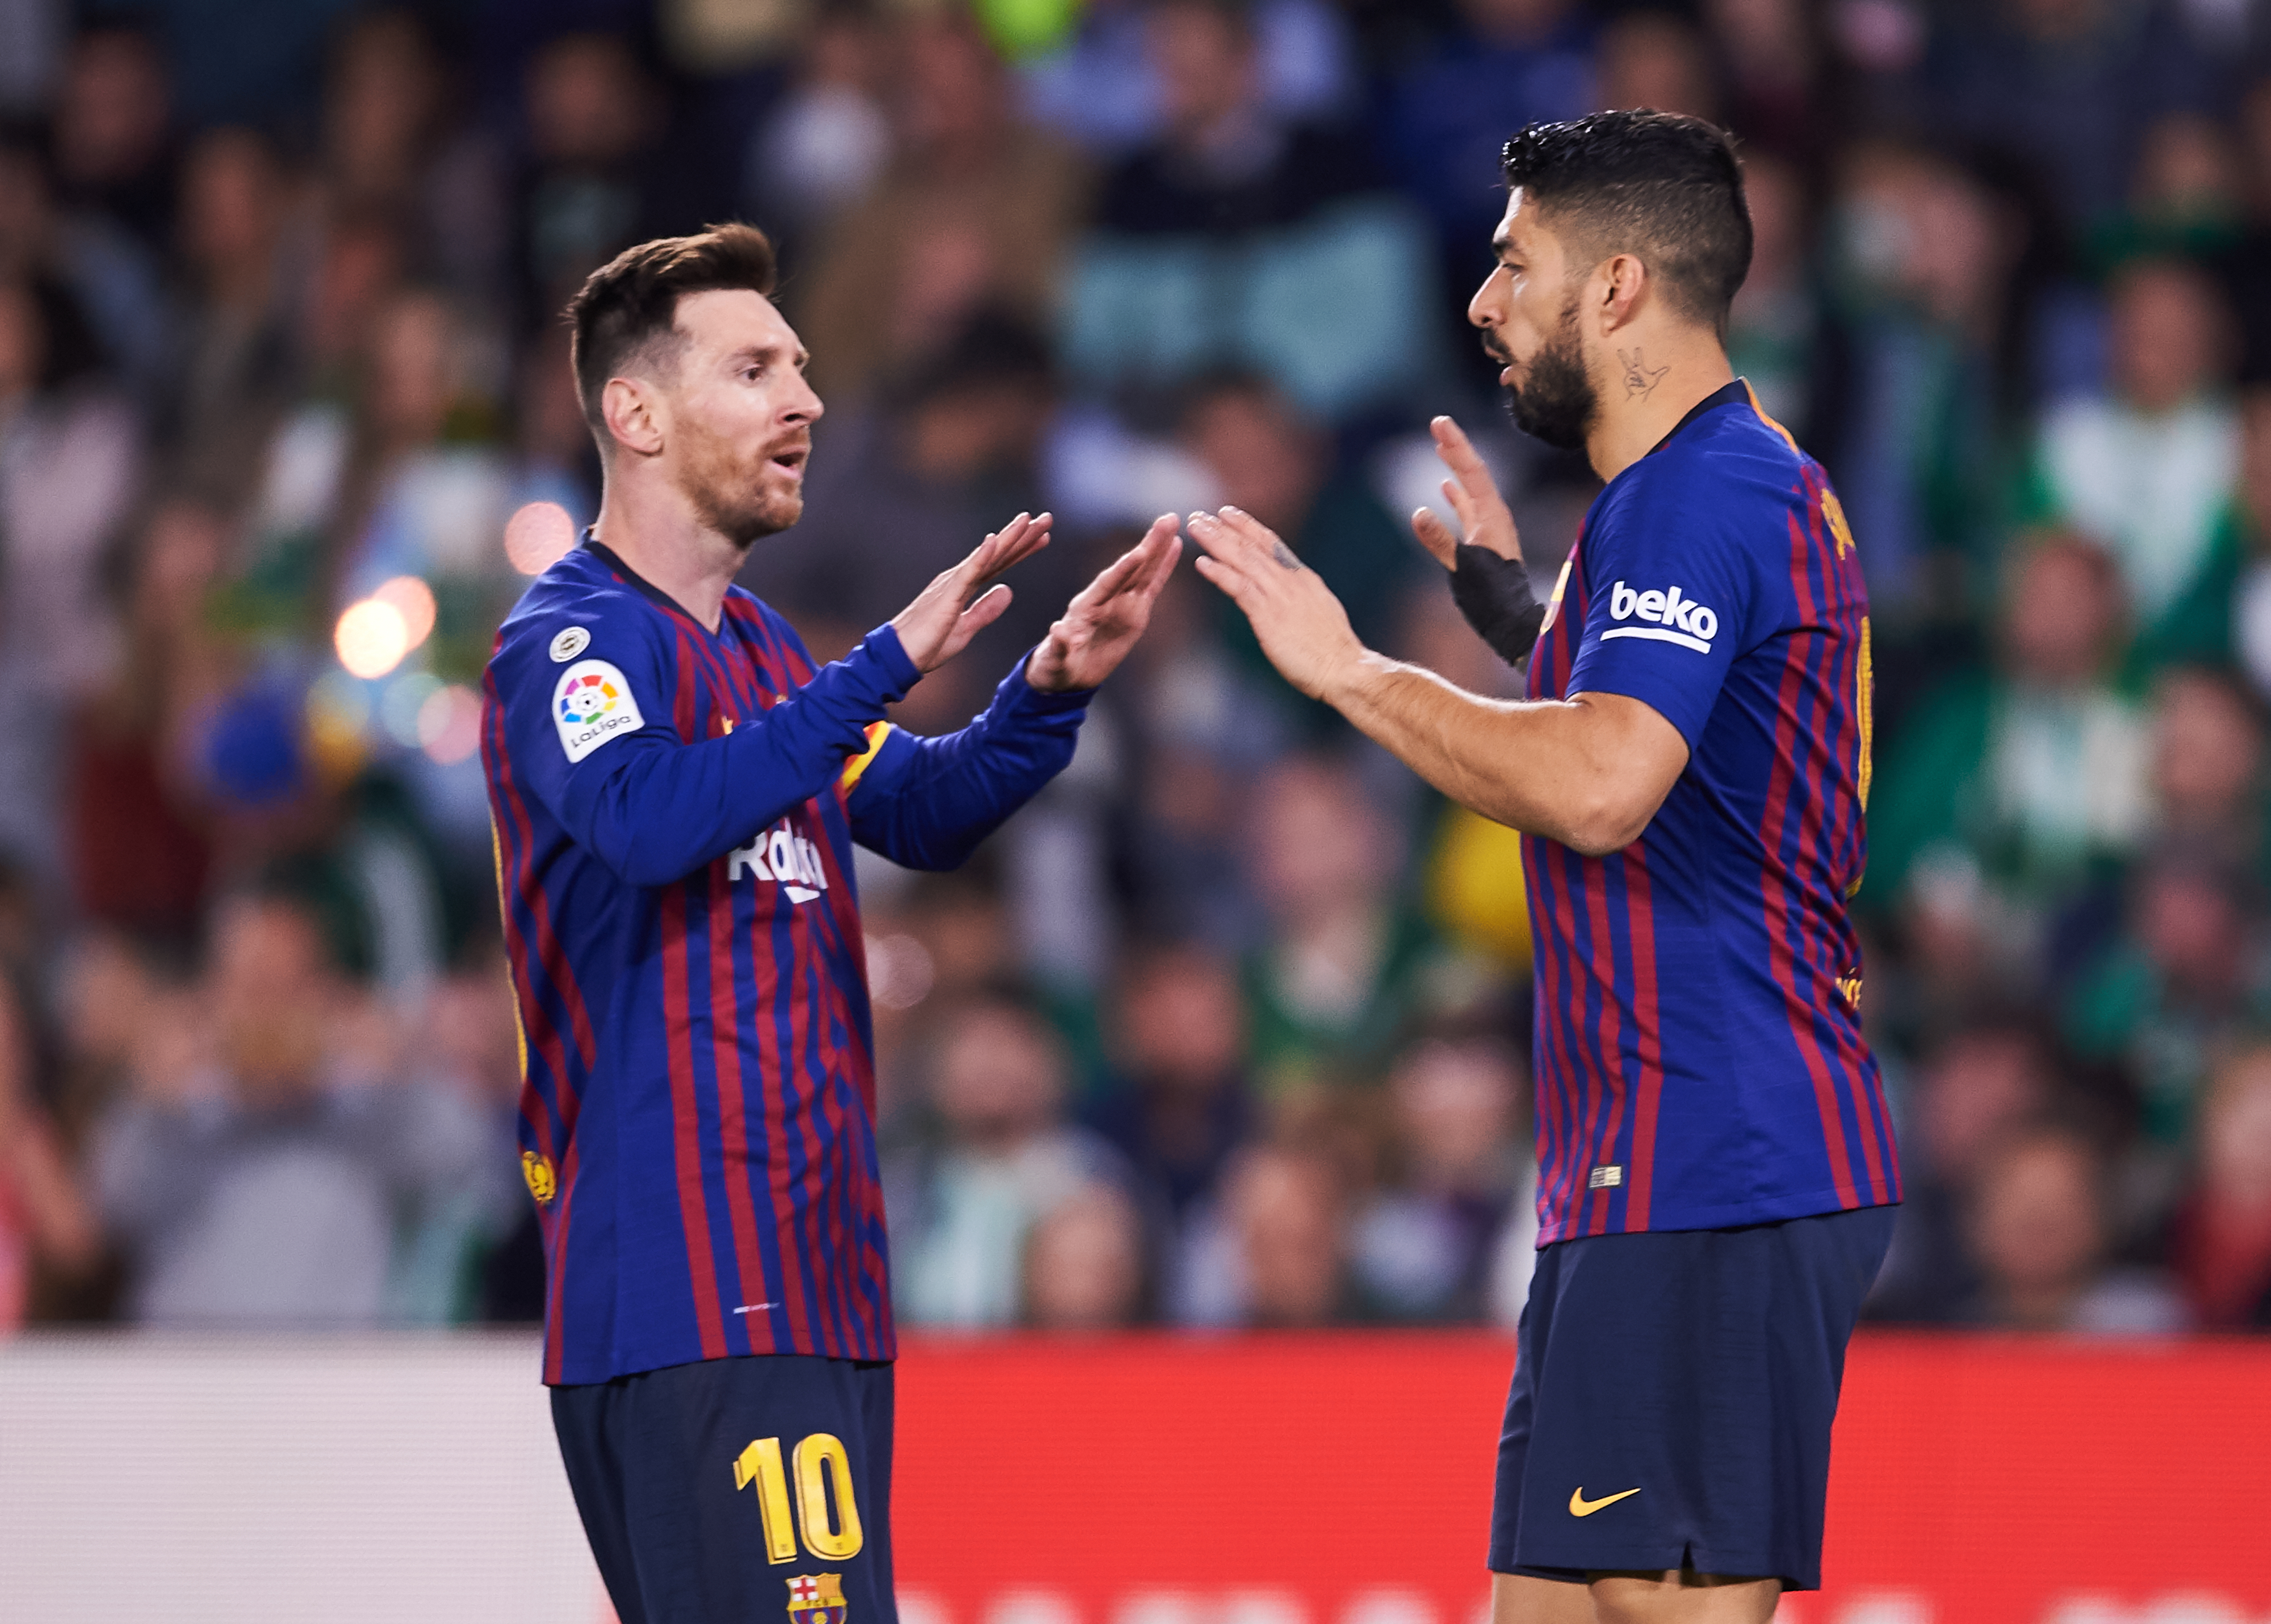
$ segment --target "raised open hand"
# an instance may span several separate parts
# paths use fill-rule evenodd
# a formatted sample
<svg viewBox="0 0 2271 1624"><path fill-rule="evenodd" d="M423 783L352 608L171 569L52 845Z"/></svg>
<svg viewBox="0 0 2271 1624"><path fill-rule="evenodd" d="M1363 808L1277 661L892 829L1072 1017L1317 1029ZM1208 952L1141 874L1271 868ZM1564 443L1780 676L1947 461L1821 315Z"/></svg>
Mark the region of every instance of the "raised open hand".
<svg viewBox="0 0 2271 1624"><path fill-rule="evenodd" d="M975 550L954 568L939 575L890 622L910 659L924 673L934 670L958 654L978 632L1005 612L1012 599L1009 587L990 582L1047 544L1053 516L1045 512L1038 516L1021 513L1001 530L987 535Z"/></svg>
<svg viewBox="0 0 2271 1624"><path fill-rule="evenodd" d="M1314 570L1307 568L1272 531L1237 508L1225 506L1215 515L1194 513L1188 522L1189 532L1204 554L1194 564L1202 576L1225 592L1248 618L1264 653L1287 682L1312 698L1324 698L1336 679L1363 657L1365 650L1351 627L1344 608Z"/></svg>
<svg viewBox="0 0 2271 1624"><path fill-rule="evenodd" d="M1180 553L1178 517L1170 513L1155 520L1141 541L1106 568L1073 600L1026 663L1026 681L1045 692L1096 688L1116 668L1147 628L1152 608Z"/></svg>
<svg viewBox="0 0 2271 1624"><path fill-rule="evenodd" d="M1453 474L1441 487L1461 524L1464 537L1455 536L1439 517L1426 507L1416 510L1411 521L1417 539L1447 570L1456 568L1456 549L1461 540L1516 561L1523 556L1515 521L1487 466L1462 429L1448 416L1437 416L1430 424L1438 455Z"/></svg>

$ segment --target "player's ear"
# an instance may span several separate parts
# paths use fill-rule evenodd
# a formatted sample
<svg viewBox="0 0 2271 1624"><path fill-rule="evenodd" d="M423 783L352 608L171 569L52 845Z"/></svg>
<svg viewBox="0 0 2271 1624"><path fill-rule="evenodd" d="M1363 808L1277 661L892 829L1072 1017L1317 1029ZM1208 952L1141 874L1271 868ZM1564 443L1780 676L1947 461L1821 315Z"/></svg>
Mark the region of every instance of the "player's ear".
<svg viewBox="0 0 2271 1624"><path fill-rule="evenodd" d="M652 386L642 380L617 376L609 379L602 390L601 410L609 435L617 443L636 453L652 456L662 451L663 440L660 404Z"/></svg>
<svg viewBox="0 0 2271 1624"><path fill-rule="evenodd" d="M1635 255L1619 252L1604 262L1597 273L1597 287L1604 332L1613 332L1628 324L1634 317L1649 278L1643 264Z"/></svg>

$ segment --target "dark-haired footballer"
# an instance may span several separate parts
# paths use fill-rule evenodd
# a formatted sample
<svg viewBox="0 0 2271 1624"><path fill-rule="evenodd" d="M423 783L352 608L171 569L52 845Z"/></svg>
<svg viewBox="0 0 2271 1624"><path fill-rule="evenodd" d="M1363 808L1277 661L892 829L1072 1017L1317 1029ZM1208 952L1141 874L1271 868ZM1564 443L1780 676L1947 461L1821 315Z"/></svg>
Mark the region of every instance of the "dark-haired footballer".
<svg viewBox="0 0 2271 1624"><path fill-rule="evenodd" d="M1494 241L1499 264L1470 305L1522 428L1558 447L1582 447L1604 482L1540 617L1502 568L1520 556L1512 519L1480 461L1448 419L1436 425L1466 543L1422 515L1414 524L1493 645L1529 654L1526 700L1489 701L1364 649L1320 579L1247 514L1193 515L1200 571L1238 602L1277 667L1462 803L1522 831L1535 951L1540 1246L1500 1446L1490 1548L1498 1624L1769 1619L1779 1590L1818 1587L1830 1435L1850 1333L1888 1244L1900 1176L1876 1065L1861 1030L1859 950L1845 905L1863 871L1871 742L1869 619L1855 543L1824 474L1730 373L1723 332L1753 244L1739 166L1726 136L1694 118L1627 110L1523 130L1505 149L1509 201Z"/></svg>
<svg viewBox="0 0 2271 1624"><path fill-rule="evenodd" d="M875 1138L872 1030L852 861L855 841L913 868L950 868L1068 762L1091 695L1140 637L1180 548L1170 515L1079 594L968 727L943 739L914 739L883 721L885 710L1007 607L995 577L1046 542L1050 516L1015 518L840 661L817 667L786 621L732 582L756 541L795 522L819 400L804 379L805 351L772 302L773 253L761 233L734 225L631 249L592 275L571 305L574 371L606 471L599 518L581 544L539 577L503 626L488 672L482 734L507 940L523 1029L522 1165L540 1214L547 1264L544 1372L567 1472L602 1575L622 1624L888 1623L895 1618L889 1523L895 1345Z"/></svg>

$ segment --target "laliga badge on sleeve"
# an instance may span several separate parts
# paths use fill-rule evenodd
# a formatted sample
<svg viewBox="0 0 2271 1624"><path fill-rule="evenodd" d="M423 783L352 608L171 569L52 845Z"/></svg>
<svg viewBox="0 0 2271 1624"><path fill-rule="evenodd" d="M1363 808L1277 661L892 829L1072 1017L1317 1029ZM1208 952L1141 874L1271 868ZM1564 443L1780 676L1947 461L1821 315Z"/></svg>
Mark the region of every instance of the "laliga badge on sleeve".
<svg viewBox="0 0 2271 1624"><path fill-rule="evenodd" d="M643 727L644 719L627 679L618 667L605 660L580 660L563 673L555 689L552 710L563 749L570 764L580 762L609 740Z"/></svg>
<svg viewBox="0 0 2271 1624"><path fill-rule="evenodd" d="M571 625L561 631L553 640L549 647L550 659L555 663L564 663L580 655L590 645L591 635L587 628Z"/></svg>

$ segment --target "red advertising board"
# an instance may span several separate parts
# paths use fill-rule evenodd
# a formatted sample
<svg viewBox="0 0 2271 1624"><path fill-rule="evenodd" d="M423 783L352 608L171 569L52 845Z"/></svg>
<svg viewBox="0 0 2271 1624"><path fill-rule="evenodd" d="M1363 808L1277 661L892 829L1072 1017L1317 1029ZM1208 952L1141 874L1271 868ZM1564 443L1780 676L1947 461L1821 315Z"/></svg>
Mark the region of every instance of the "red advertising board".
<svg viewBox="0 0 2271 1624"><path fill-rule="evenodd" d="M1483 1561L1493 1459L1512 1344L1493 1335L1385 1333L1284 1337L915 1341L901 1362L894 1530L908 1624L1471 1624L1488 1591ZM1855 1343L1836 1438L1823 1592L1785 1600L1783 1618L1807 1624L2260 1624L2271 1620L2271 1345L2228 1342L2124 1345L1879 1335Z"/></svg>

